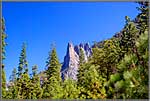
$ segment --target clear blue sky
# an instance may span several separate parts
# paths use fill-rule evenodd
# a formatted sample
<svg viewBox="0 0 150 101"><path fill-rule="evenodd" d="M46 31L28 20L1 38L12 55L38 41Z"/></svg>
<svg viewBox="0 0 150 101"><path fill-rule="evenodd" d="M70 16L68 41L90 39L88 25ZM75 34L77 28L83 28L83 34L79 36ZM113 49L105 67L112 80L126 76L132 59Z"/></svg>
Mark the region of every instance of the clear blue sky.
<svg viewBox="0 0 150 101"><path fill-rule="evenodd" d="M8 45L6 48L6 59L4 62L6 67L5 68L7 79L8 80L11 73L14 67L18 68L19 59L22 43L25 42L27 43L27 61L28 59L30 74L32 65L37 64L39 68L39 71L44 70L46 58L48 57L48 53L50 50L50 44L54 42L56 43L57 52L60 62L63 62L63 59L66 53L67 43L71 41L75 44L78 44L82 42L87 42L91 43L94 41L98 41L112 37L115 33L120 31L123 27L125 23L125 19L124 18L126 15L133 19L138 13L137 8L138 4L131 2L114 2L80 3L67 2L63 3L53 2L20 2L22 3L14 2L2 2L2 13L5 20L6 28L6 32L8 35L7 41Z"/></svg>

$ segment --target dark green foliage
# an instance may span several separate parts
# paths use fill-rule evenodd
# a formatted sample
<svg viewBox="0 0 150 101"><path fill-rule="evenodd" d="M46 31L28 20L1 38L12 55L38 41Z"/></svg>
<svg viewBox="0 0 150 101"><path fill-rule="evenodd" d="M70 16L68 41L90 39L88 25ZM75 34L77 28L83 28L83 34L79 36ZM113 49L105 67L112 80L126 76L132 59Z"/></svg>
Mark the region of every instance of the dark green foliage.
<svg viewBox="0 0 150 101"><path fill-rule="evenodd" d="M128 44L127 47L127 48L131 50L130 52L128 51L126 51L124 57L117 65L118 71L118 75L120 75L120 77L116 76L118 77L115 76L116 74L113 75L114 78L111 78L109 81L109 86L110 86L109 90L109 94L111 98L123 98L136 99L140 98L143 99L147 99L148 97L148 32L146 27L144 29L142 26L147 23L146 22L141 23L138 23L140 27L139 35L139 39L137 36L136 38L137 32L133 30L136 29L133 25L132 27L131 24L127 24L126 27L131 29L129 30L126 29L125 32L129 31L127 32L130 33L123 36L121 37L128 37L132 39L130 41L126 38L129 41L127 41L123 43ZM140 17L142 18L139 17L140 22L144 18ZM112 83L110 82L114 80L116 82ZM122 47L125 48L126 48L126 45ZM114 90L111 88L115 88ZM148 25L144 25L146 26ZM132 33L132 37L131 35ZM120 79L117 79L118 78Z"/></svg>
<svg viewBox="0 0 150 101"><path fill-rule="evenodd" d="M31 91L31 98L29 99L41 99L42 97L43 91L40 85L40 79L38 75L37 74L37 69L38 69L37 65L36 65L32 67L32 71L33 75L32 73L33 76L31 80L30 86L31 88L30 87Z"/></svg>
<svg viewBox="0 0 150 101"><path fill-rule="evenodd" d="M127 21L124 29L122 33L122 36L120 40L120 45L121 49L123 52L124 53L122 57L124 57L124 54L127 53L131 53L135 47L135 42L138 36L139 31L138 30L133 22Z"/></svg>
<svg viewBox="0 0 150 101"><path fill-rule="evenodd" d="M99 72L102 77L105 77L107 80L107 82L111 74L115 73L117 71L116 68L116 62L117 64L120 58L120 56L119 56L121 52L120 48L118 44L114 39L109 39L111 40L106 40L104 43L103 48L93 48L93 50L92 63L99 66L98 69Z"/></svg>
<svg viewBox="0 0 150 101"><path fill-rule="evenodd" d="M3 98L12 99L72 99L148 99L148 61L149 57L148 44L148 2L139 2L140 6L138 9L140 12L134 21L127 16L125 17L126 23L123 29L120 33L109 39L98 42L94 44L92 51L92 56L87 62L83 59L85 58L83 49L80 47L79 60L79 68L77 76L78 80L76 81L69 79L62 81L60 75L60 71L61 65L58 59L55 46L54 48L53 46L46 63L47 70L42 72L38 74L37 71L38 67L36 65L32 67L32 77L29 77L28 72L28 66L26 58L26 48L24 43L23 45L21 53L19 60L18 75L18 79L16 79L16 70L14 69L11 76L10 80L10 84L6 92L6 80L4 69L4 65L2 65L2 90ZM3 44L3 60L5 56L5 36L4 33L2 38ZM43 84L40 83L40 77L44 77ZM5 28L3 24L3 34ZM4 19L3 22L4 25Z"/></svg>
<svg viewBox="0 0 150 101"><path fill-rule="evenodd" d="M83 65L85 63L84 56L85 58L84 53L82 48L80 48L79 61L79 67L77 76L78 80L78 84L79 86L82 81L83 75L84 70Z"/></svg>
<svg viewBox="0 0 150 101"><path fill-rule="evenodd" d="M137 17L136 22L138 23L138 27L139 27L141 33L143 33L145 29L148 29L148 24L149 20L148 22L149 18L149 10L150 6L149 8L149 2L148 1L146 2L142 1L137 3L141 4L139 5L141 6L136 8L140 11L140 12L138 16Z"/></svg>
<svg viewBox="0 0 150 101"><path fill-rule="evenodd" d="M71 79L68 79L64 81L62 87L63 85L63 91L62 92L63 96L62 99L78 99L78 95L80 92L78 88L77 89L77 85L76 81L75 81Z"/></svg>
<svg viewBox="0 0 150 101"><path fill-rule="evenodd" d="M106 79L99 75L98 70L97 72L97 68L96 66L91 64L92 63L88 63L84 64L82 68L84 68L84 69L81 81L83 82L78 81L79 88L80 92L79 97L81 99L101 99L106 98L106 91L104 87L104 81L106 81Z"/></svg>
<svg viewBox="0 0 150 101"><path fill-rule="evenodd" d="M50 99L61 99L63 95L62 91L64 90L62 88L59 81L54 77L50 77L46 83L43 88L43 98Z"/></svg>
<svg viewBox="0 0 150 101"><path fill-rule="evenodd" d="M2 98L6 98L6 76L4 68L5 66L3 62L3 61L5 58L5 48L7 44L6 44L5 40L7 36L5 32L5 21L3 17L1 20L2 28L2 32L1 30L2 34L2 42L1 40L2 44L2 48L1 46L2 50L1 58L2 60L2 68L1 66L2 70L1 68L2 72Z"/></svg>
<svg viewBox="0 0 150 101"><path fill-rule="evenodd" d="M5 32L5 28L6 30L5 26L5 22L4 18L1 19L2 29L2 60L6 59L5 58L5 48L7 44L5 41L5 40L7 37L6 33Z"/></svg>
<svg viewBox="0 0 150 101"><path fill-rule="evenodd" d="M26 56L26 48L24 42L23 44L20 57L19 60L18 74L18 78L16 80L16 71L14 68L12 76L12 80L9 81L12 82L12 85L10 85L10 89L9 90L11 91L8 91L11 96L12 94L11 98L14 99L29 99L31 97L31 93L30 93L31 91L30 86L31 88L30 83L31 83L30 78L27 71L28 71Z"/></svg>
<svg viewBox="0 0 150 101"><path fill-rule="evenodd" d="M8 87L7 96L6 98L9 99L16 99L17 97L17 85L16 87L17 79L17 73L16 68L14 68L10 77L9 85L10 84Z"/></svg>
<svg viewBox="0 0 150 101"><path fill-rule="evenodd" d="M37 65L34 65L32 68L32 76L36 76L37 74L37 69L38 69Z"/></svg>
<svg viewBox="0 0 150 101"><path fill-rule="evenodd" d="M61 64L59 62L56 51L55 47L52 47L52 49L50 53L49 51L49 56L47 62L46 61L47 64L46 65L48 69L47 68L47 72L48 78L49 78L53 76L55 76L58 81L62 80L61 79L60 74L60 70Z"/></svg>
<svg viewBox="0 0 150 101"><path fill-rule="evenodd" d="M20 76L24 73L28 73L28 68L27 67L28 65L26 57L26 44L24 42L22 48L21 53L19 59L18 73L18 78L20 78Z"/></svg>
<svg viewBox="0 0 150 101"><path fill-rule="evenodd" d="M12 72L12 75L10 77L10 82L15 82L17 79L17 74L16 76L17 72L16 68L14 68Z"/></svg>
<svg viewBox="0 0 150 101"><path fill-rule="evenodd" d="M21 75L19 80L17 81L17 85L16 83L18 93L17 94L17 99L30 99L32 94L31 93L31 89L32 91L31 87L31 83L30 78L28 74L25 73Z"/></svg>
<svg viewBox="0 0 150 101"><path fill-rule="evenodd" d="M12 81L9 82L10 84L8 87L6 99L18 99L17 96L18 92L17 87L16 83L17 85L17 81L11 82Z"/></svg>
<svg viewBox="0 0 150 101"><path fill-rule="evenodd" d="M80 67L85 61L85 58L83 49L81 48L80 47L79 59L80 62L79 63Z"/></svg>
<svg viewBox="0 0 150 101"><path fill-rule="evenodd" d="M6 96L6 75L4 69L4 67L2 67L2 98L5 98Z"/></svg>
<svg viewBox="0 0 150 101"><path fill-rule="evenodd" d="M55 47L52 47L52 49L49 55L47 63L48 68L46 72L47 74L47 81L45 81L45 83L43 87L43 98L58 99L62 97L62 92L61 81L60 72L60 68L61 66L57 57L57 55Z"/></svg>

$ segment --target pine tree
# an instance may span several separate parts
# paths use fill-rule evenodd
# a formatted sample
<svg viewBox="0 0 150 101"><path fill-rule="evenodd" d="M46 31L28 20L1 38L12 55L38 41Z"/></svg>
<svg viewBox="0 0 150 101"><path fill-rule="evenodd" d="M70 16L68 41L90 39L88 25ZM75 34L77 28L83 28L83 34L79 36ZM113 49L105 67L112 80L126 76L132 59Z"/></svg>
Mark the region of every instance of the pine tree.
<svg viewBox="0 0 150 101"><path fill-rule="evenodd" d="M28 65L26 57L26 46L24 42L22 48L21 53L19 58L19 62L18 73L18 78L20 78L20 76L24 73L22 72L28 73L28 68L27 67Z"/></svg>
<svg viewBox="0 0 150 101"><path fill-rule="evenodd" d="M85 61L85 58L83 48L80 48L79 57L79 63L80 67Z"/></svg>
<svg viewBox="0 0 150 101"><path fill-rule="evenodd" d="M16 76L17 73L16 68L14 68L10 77L10 79L9 83L11 84L8 88L7 95L7 99L17 99L17 85L16 87L17 79L17 74Z"/></svg>
<svg viewBox="0 0 150 101"><path fill-rule="evenodd" d="M115 88L113 92L110 94L113 94L113 98L121 98L136 99L141 98L143 99L148 98L148 64L145 68L143 65L138 64L138 62L140 62L137 57L136 54L125 54L124 60L123 58L120 62L119 61L117 68L118 66L118 70L119 68L118 74L111 75L109 82L109 86L112 86L110 87ZM146 57L145 60L146 61L148 62L148 55L146 51L143 53L139 55ZM141 41L145 43L146 41L146 43L149 41L145 40L146 36L145 36L144 41L143 38L144 36L140 36L142 39L139 40ZM143 49L148 49L148 46L147 46ZM140 44L139 46L141 46ZM148 40L148 37L147 38Z"/></svg>
<svg viewBox="0 0 150 101"><path fill-rule="evenodd" d="M145 29L148 29L148 24L149 20L148 22L149 16L149 2L145 1L142 1L138 2L140 6L141 7L137 7L137 8L140 12L137 17L136 21L138 24L138 28L140 29L140 33L144 33Z"/></svg>
<svg viewBox="0 0 150 101"><path fill-rule="evenodd" d="M126 47L132 51L130 52L125 52L125 55L121 61L117 64L118 72L117 74L111 75L111 77L109 81L109 87L112 88L110 89L115 88L114 90L110 90L112 95L113 95L113 98L120 98L137 99L139 98L144 99L148 99L148 30L147 25L148 27L147 20L148 16L146 12L147 12L147 6L146 8L147 3L141 3L142 5L141 10L143 12L138 15L138 26L140 26L139 31L139 37L136 37L136 31L134 31L135 27L133 24L134 23L128 22L124 31L125 32L129 34L126 34L126 40L128 40L127 37L128 37L131 39L129 43L128 41L124 41L124 44L128 44L128 47ZM124 37L125 39L125 33L122 37L122 38ZM132 34L133 36L130 35ZM134 39L136 40L133 40Z"/></svg>
<svg viewBox="0 0 150 101"><path fill-rule="evenodd" d="M32 67L32 73L33 77L32 77L30 85L31 87L30 86L31 92L31 98L29 99L41 99L42 97L43 92L41 87L40 84L40 79L37 73L37 69L38 69L37 65L36 65Z"/></svg>
<svg viewBox="0 0 150 101"><path fill-rule="evenodd" d="M32 75L33 77L37 75L37 71L38 67L39 66L36 65L32 66Z"/></svg>
<svg viewBox="0 0 150 101"><path fill-rule="evenodd" d="M17 99L30 99L32 94L31 93L31 81L29 75L27 73L23 73L25 74L22 74L20 79L18 80L16 86L17 84L17 91L18 91L17 95Z"/></svg>
<svg viewBox="0 0 150 101"><path fill-rule="evenodd" d="M124 54L127 53L132 53L134 49L135 50L136 49L135 44L135 42L139 35L138 36L139 31L136 27L134 23L135 22L133 22L129 20L128 21L129 17L126 16L126 24L123 30L122 35L122 36L119 43L120 43L120 47L121 47L123 53L124 53L122 57L124 57Z"/></svg>
<svg viewBox="0 0 150 101"><path fill-rule="evenodd" d="M24 42L22 48L21 53L19 59L18 75L18 78L16 83L17 91L17 98L20 99L27 99L31 98L31 85L30 87L31 82L28 72L28 66L27 68L28 65L26 57L26 46Z"/></svg>
<svg viewBox="0 0 150 101"><path fill-rule="evenodd" d="M50 53L49 54L49 55L47 63L48 68L46 72L47 72L47 76L48 76L47 80L44 85L43 90L43 98L58 99L60 99L62 96L62 92L61 81L60 72L60 68L61 66L57 57L57 55L55 47L52 47L52 49Z"/></svg>
<svg viewBox="0 0 150 101"><path fill-rule="evenodd" d="M44 86L43 88L44 90L43 94L43 98L50 99L62 99L63 93L62 94L63 90L62 87L60 83L56 78L52 76L52 77L49 78L47 82Z"/></svg>
<svg viewBox="0 0 150 101"><path fill-rule="evenodd" d="M54 46L52 46L52 49L50 53L49 51L49 56L47 61L46 64L47 62L46 66L48 67L47 71L48 79L53 76L55 76L55 78L59 81L61 81L60 73L60 69L61 65L59 62L57 55L56 50Z"/></svg>
<svg viewBox="0 0 150 101"><path fill-rule="evenodd" d="M2 62L2 98L5 98L6 96L6 74L5 73L3 60L5 59L5 48L7 44L6 44L5 40L7 36L5 32L5 22L4 18L1 19L2 27L2 58L1 56Z"/></svg>
<svg viewBox="0 0 150 101"><path fill-rule="evenodd" d="M80 85L82 81L83 75L84 70L83 65L85 63L85 59L84 56L85 58L84 53L82 48L80 48L79 59L79 65L77 77L78 79L78 85Z"/></svg>
<svg viewBox="0 0 150 101"><path fill-rule="evenodd" d="M83 67L84 67L84 71L82 81L79 87L80 91L79 98L82 99L101 99L106 98L106 91L104 87L104 82L106 82L106 79L104 78L101 77L103 76L100 76L97 70L97 66L94 66L94 65L90 63L85 63Z"/></svg>
<svg viewBox="0 0 150 101"><path fill-rule="evenodd" d="M62 99L78 99L78 96L80 92L78 88L77 89L77 85L76 81L75 81L71 79L66 79L63 83L62 87L63 85L63 93L62 91L63 95Z"/></svg>
<svg viewBox="0 0 150 101"><path fill-rule="evenodd" d="M16 84L17 82L12 83L11 81L12 85L9 87L8 88L7 95L7 99L18 99L17 96L18 92Z"/></svg>
<svg viewBox="0 0 150 101"><path fill-rule="evenodd" d="M5 41L6 37L7 39L7 34L5 32L6 28L5 27L5 22L4 18L1 19L2 27L2 60L6 59L5 58L5 48L7 44Z"/></svg>
<svg viewBox="0 0 150 101"><path fill-rule="evenodd" d="M105 40L105 41L102 48L93 48L93 50L92 63L96 65L97 66L99 66L98 69L100 75L103 75L101 76L107 79L107 81L108 81L111 74L115 73L116 71L116 62L117 64L120 58L119 55L121 53L120 50L121 52L119 45L116 41L116 39L108 39L110 40Z"/></svg>
<svg viewBox="0 0 150 101"><path fill-rule="evenodd" d="M23 44L20 57L19 56L18 78L16 76L16 69L14 69L10 78L10 82L11 84L6 92L6 78L4 68L4 64L2 64L2 94L2 98L11 99L42 99L40 98L49 99L103 99L108 98L108 99L112 98L117 99L115 98L124 99L148 99L148 61L149 57L148 46L148 17L149 19L148 12L149 8L148 3L150 2L139 2L140 6L138 9L140 12L137 17L135 22L131 20L127 15L126 18L126 23L121 35L121 37L117 38L112 38L95 44L96 47L93 48L93 54L91 59L85 64L84 56L84 52L82 48L80 48L79 58L80 62L79 63L78 78L77 82L71 79L64 80L64 82L61 81L60 72L60 68L61 66L58 59L55 46L54 46L49 54L48 59L46 63L47 68L46 73L47 79L44 83L41 89L39 74L38 76L37 72L38 67L36 65L32 67L32 78L28 74L28 65L26 57L26 48L25 44ZM6 44L5 41L6 37L4 19L2 19L2 63L5 58L5 48Z"/></svg>
<svg viewBox="0 0 150 101"><path fill-rule="evenodd" d="M17 72L16 68L14 68L10 77L10 82L15 82L17 79L17 74L16 76Z"/></svg>
<svg viewBox="0 0 150 101"><path fill-rule="evenodd" d="M3 65L2 68L2 98L5 98L6 96L6 77Z"/></svg>

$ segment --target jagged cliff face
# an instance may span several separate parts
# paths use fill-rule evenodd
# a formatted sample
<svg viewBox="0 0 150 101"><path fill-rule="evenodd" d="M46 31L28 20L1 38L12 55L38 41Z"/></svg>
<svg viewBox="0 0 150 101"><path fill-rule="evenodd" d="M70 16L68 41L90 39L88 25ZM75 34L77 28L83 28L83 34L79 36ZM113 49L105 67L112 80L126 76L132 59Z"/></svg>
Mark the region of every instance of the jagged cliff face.
<svg viewBox="0 0 150 101"><path fill-rule="evenodd" d="M74 80L77 80L77 76L79 64L79 58L80 48L82 48L84 52L85 60L87 62L89 57L92 55L92 49L91 49L89 44L88 43L77 45L74 47L72 43L68 43L66 57L65 55L63 66L62 64L61 75L63 80L66 79L70 78Z"/></svg>
<svg viewBox="0 0 150 101"><path fill-rule="evenodd" d="M86 63L87 62L89 57L91 56L92 52L92 50L89 44L90 43L84 43L86 44L81 43L80 45L76 45L74 48L75 51L78 55L79 57L80 48L82 48L84 53L85 59Z"/></svg>

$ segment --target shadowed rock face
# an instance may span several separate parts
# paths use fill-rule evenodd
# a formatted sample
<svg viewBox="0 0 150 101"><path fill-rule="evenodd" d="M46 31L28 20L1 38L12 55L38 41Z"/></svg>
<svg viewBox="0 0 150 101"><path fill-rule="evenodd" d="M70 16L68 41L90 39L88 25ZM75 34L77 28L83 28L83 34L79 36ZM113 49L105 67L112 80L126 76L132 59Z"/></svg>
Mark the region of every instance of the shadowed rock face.
<svg viewBox="0 0 150 101"><path fill-rule="evenodd" d="M64 62L62 66L61 73L62 78L63 80L68 78L72 78L73 80L77 80L77 76L79 64L79 58L80 48L82 48L84 52L85 59L86 63L88 60L88 56L89 58L92 54L92 49L91 49L89 44L88 43L84 44L81 43L80 45L76 45L75 48L72 43L68 43L66 56L64 58Z"/></svg>

